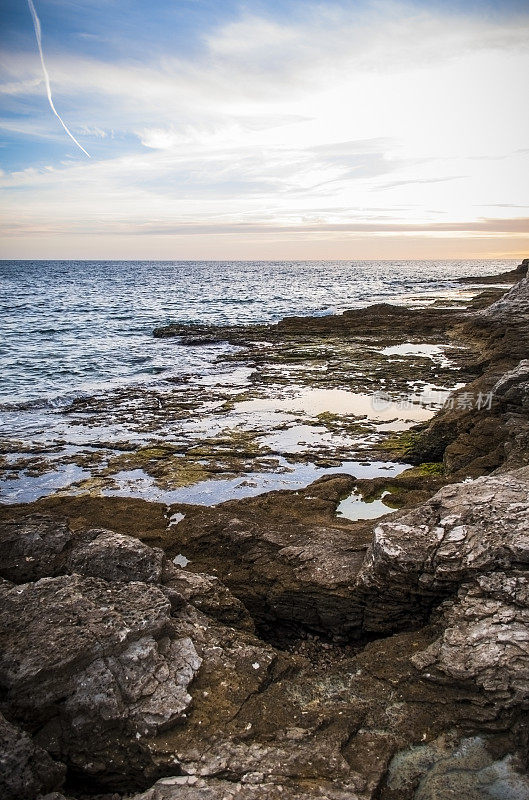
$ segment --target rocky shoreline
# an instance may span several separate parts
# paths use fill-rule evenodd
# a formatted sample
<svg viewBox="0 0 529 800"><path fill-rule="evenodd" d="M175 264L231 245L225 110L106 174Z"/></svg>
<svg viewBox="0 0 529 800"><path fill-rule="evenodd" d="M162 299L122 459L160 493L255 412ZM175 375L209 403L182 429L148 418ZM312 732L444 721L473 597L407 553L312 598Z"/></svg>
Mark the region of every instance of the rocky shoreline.
<svg viewBox="0 0 529 800"><path fill-rule="evenodd" d="M11 800L109 798L144 800L277 800L447 800L451 798L529 798L527 713L529 706L529 282L525 261L509 279L511 290L488 288L465 308L416 309L382 306L308 320L292 318L273 326L217 328L171 326L154 334L193 344L222 340L238 347L236 357L260 366L255 379L260 386L304 379L305 368L324 356L329 367L321 376L322 386L339 390L350 387L354 363L373 364L354 380L357 392L377 385L388 360L376 356L388 343L445 344L454 358L448 366L426 360L395 365L393 387L406 389L406 368L453 386L457 374L464 379L440 412L417 426L372 437L368 453L414 465L397 475L363 479L350 475L326 475L299 491L276 491L208 507L83 494L47 497L30 504L0 506L1 619L0 648L2 796ZM335 508L355 489L366 499L382 498L398 512L378 520L339 518Z"/></svg>

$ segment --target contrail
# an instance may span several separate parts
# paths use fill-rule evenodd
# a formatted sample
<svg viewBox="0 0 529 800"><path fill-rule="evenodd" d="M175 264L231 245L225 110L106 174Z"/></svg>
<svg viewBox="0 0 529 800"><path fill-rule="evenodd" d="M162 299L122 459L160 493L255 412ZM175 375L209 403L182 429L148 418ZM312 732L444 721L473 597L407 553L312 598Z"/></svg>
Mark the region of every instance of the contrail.
<svg viewBox="0 0 529 800"><path fill-rule="evenodd" d="M41 27L39 18L32 0L28 0L29 8L32 16L37 43L44 77L49 104L53 112L60 122L66 133L87 157L91 158L90 154L83 147L71 132L57 111L54 105L51 92L50 80L48 72L45 64L42 47L41 32Z"/></svg>

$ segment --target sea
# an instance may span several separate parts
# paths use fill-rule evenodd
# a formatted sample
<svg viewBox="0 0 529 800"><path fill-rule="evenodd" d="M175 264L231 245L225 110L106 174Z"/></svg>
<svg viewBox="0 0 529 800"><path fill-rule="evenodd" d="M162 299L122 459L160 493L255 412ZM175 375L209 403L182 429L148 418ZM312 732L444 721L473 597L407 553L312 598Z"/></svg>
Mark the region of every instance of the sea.
<svg viewBox="0 0 529 800"><path fill-rule="evenodd" d="M227 370L219 364L217 347L186 347L152 336L154 328L174 322L187 323L244 324L277 321L289 315L326 315L383 301L421 306L441 298L457 300L472 289L457 283L458 277L500 273L517 266L514 260L386 261L69 261L0 261L0 444L7 459L14 448L27 449L30 442L68 438L67 417L58 413L77 399L134 385L171 386L183 375L202 379Z"/></svg>

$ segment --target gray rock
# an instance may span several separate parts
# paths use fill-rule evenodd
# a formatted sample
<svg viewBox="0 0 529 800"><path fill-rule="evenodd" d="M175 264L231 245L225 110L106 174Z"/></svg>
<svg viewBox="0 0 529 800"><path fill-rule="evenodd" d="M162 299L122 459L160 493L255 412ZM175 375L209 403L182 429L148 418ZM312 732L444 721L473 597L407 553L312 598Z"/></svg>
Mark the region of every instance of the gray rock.
<svg viewBox="0 0 529 800"><path fill-rule="evenodd" d="M344 786L334 786L329 781L312 786L305 791L292 785L291 782L278 779L276 781L264 780L262 774L254 773L247 776L245 782L238 782L216 779L206 780L192 776L179 776L162 779L146 792L135 796L129 800L285 800L319 800L359 800L355 791Z"/></svg>
<svg viewBox="0 0 529 800"><path fill-rule="evenodd" d="M271 515L266 508L266 495L246 504L239 513L227 503L213 509L205 508L191 520L188 516L174 528L174 546L177 552L183 552L202 573L215 573L235 596L241 600L257 622L272 625L278 620L287 624L298 625L326 634L345 636L360 629L363 612L352 589L364 559L370 537L367 531L352 532L330 517L325 524L303 522L295 518L286 507L284 516ZM346 486L351 486L352 479L347 476L343 479ZM284 496L286 506L290 497ZM281 503L282 494L276 493Z"/></svg>
<svg viewBox="0 0 529 800"><path fill-rule="evenodd" d="M64 765L53 760L48 753L34 744L29 735L16 726L9 722L0 714L0 796L5 800L27 800L39 793L48 792L61 787L65 777L66 769Z"/></svg>
<svg viewBox="0 0 529 800"><path fill-rule="evenodd" d="M373 541L359 576L358 587L364 596L365 608L364 625L367 630L387 631L423 620L433 604L446 595L456 592L460 584L475 576L494 571L529 565L529 468L525 467L513 472L444 487L429 501L400 518L380 523L375 529Z"/></svg>
<svg viewBox="0 0 529 800"><path fill-rule="evenodd" d="M103 529L93 529L80 533L72 532L64 521L50 516L36 515L24 521L15 520L4 523L0 531L0 575L13 582L20 583L37 580L44 577L75 573L102 578L109 581L140 581L148 583L160 582L163 567L166 559L162 551L148 546L137 539Z"/></svg>
<svg viewBox="0 0 529 800"><path fill-rule="evenodd" d="M163 572L164 591L171 590L176 592L176 596L190 603L196 608L212 618L231 626L250 631L254 631L254 623L252 618L242 602L233 596L217 577L188 571L176 568L173 564L167 562Z"/></svg>
<svg viewBox="0 0 529 800"><path fill-rule="evenodd" d="M515 407L521 411L529 411L529 359L522 359L516 368L506 373L494 386L492 392L494 397L500 399L505 403Z"/></svg>
<svg viewBox="0 0 529 800"><path fill-rule="evenodd" d="M152 548L132 537L104 530L90 530L85 535L77 536L64 565L65 572L99 577L109 581L141 581L147 583L160 583L165 557L159 548Z"/></svg>
<svg viewBox="0 0 529 800"><path fill-rule="evenodd" d="M134 772L150 763L150 755L142 751L141 738L153 734L176 722L192 701L187 688L200 667L201 661L190 638L176 636L170 625L171 604L158 588L144 583L111 583L98 579L75 575L41 579L37 583L3 588L1 593L0 630L0 683L11 711L28 724L41 726L37 739L61 758L90 774L99 774L132 760Z"/></svg>
<svg viewBox="0 0 529 800"><path fill-rule="evenodd" d="M524 575L506 575L503 571L477 577L475 582L462 586L455 601L447 601L441 608L440 624L443 630L439 638L424 651L413 656L412 661L430 680L471 685L481 688L488 698L501 708L527 709L529 705L529 578Z"/></svg>
<svg viewBox="0 0 529 800"><path fill-rule="evenodd" d="M48 516L34 515L26 520L15 520L3 522L0 528L0 575L10 581L20 583L37 580L42 577L54 575L63 558L63 552L72 539L72 534L65 522Z"/></svg>
<svg viewBox="0 0 529 800"><path fill-rule="evenodd" d="M513 321L526 321L529 317L529 274L515 285L498 300L487 308L476 313L478 317L494 320Z"/></svg>
<svg viewBox="0 0 529 800"><path fill-rule="evenodd" d="M260 520L252 519L253 505L238 517L233 503L178 525L193 563L200 554L236 587L244 587L253 611L265 604L264 615L316 627L332 633L408 630L341 653L335 645L305 641L314 646L298 655L278 650L255 637L247 610L217 578L176 568L163 554L126 537L98 529L78 534L40 519L24 523L17 559L12 560L0 585L0 686L10 716L34 733L34 743L65 762L76 775L112 789L132 790L163 778L136 800L206 800L216 798L323 800L404 800L408 795L384 794L384 781L392 756L456 726L485 725L517 744L521 711L527 707L529 508L529 468L446 487L419 508L380 523L363 564L368 528L341 527L322 515L306 524L300 517L271 518L264 499ZM454 791L446 772L428 767L432 793ZM37 578L46 570L76 572ZM19 584L29 568L35 582ZM24 559L37 551L37 563ZM106 579L78 573L102 573ZM14 542L14 527L5 541Z"/></svg>
<svg viewBox="0 0 529 800"><path fill-rule="evenodd" d="M501 798L505 800L529 800L529 778L520 772L524 766L510 755L499 757L487 749L488 738L476 737L458 738L454 731L427 744L414 747L396 754L389 767L387 784L380 800L453 800L458 797L467 800L483 800L487 798Z"/></svg>

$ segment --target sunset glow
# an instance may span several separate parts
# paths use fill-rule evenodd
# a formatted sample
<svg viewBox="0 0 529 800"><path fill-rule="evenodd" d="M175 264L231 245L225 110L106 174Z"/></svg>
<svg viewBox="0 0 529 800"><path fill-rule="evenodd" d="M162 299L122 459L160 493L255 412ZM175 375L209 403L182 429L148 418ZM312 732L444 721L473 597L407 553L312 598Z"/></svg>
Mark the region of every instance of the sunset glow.
<svg viewBox="0 0 529 800"><path fill-rule="evenodd" d="M77 149L50 110L29 10L20 2L6 4L2 65L2 256L8 258L350 259L485 257L522 257L529 247L528 144L529 114L524 97L529 65L529 14L524 4L455 4L378 2L256 3L163 2L158 4L41 0L36 7L41 21L43 48L57 110L91 159Z"/></svg>

